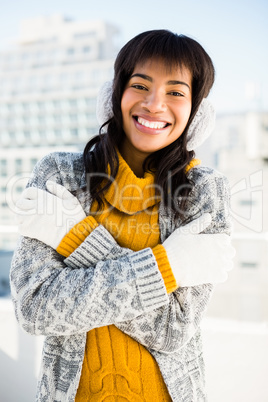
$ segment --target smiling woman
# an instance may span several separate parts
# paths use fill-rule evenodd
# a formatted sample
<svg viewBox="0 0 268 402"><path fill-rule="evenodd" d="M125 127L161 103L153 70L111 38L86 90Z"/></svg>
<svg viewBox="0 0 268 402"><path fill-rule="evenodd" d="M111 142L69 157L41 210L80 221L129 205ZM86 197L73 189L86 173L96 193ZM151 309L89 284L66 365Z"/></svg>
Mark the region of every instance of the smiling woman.
<svg viewBox="0 0 268 402"><path fill-rule="evenodd" d="M37 163L32 176L17 205L19 229L22 236L13 258L11 273L11 290L17 317L22 327L31 334L45 335L42 368L38 385L37 401L51 400L84 402L91 401L182 401L201 402L206 400L200 324L211 295L213 284L224 282L231 267L234 251L230 243L230 221L228 203L228 183L220 173L200 166L193 149L202 143L211 128L212 108L206 100L214 80L214 69L211 60L203 48L193 39L164 30L143 32L123 47L116 58L113 83L102 94L98 104L102 111L97 113L104 118L98 135L89 141L83 153L52 153Z"/></svg>
<svg viewBox="0 0 268 402"><path fill-rule="evenodd" d="M194 157L194 150L187 145L188 140L187 133L201 103L208 95L214 82L214 66L209 56L198 42L183 35L177 35L165 30L143 32L128 42L120 51L115 62L112 98L112 108L113 112L109 114L111 121L101 121L105 125L109 124L106 136L95 138L88 143L84 151L85 165L90 164L91 150L95 145L95 161L98 171L106 172L106 166L110 165L112 178L116 176L118 164L118 158L117 149L124 153L129 147L131 156L123 155L131 168L139 177L143 176L144 171L158 167L155 173L155 180L157 185L164 189L165 204L171 205L178 216L178 208L175 198L166 196L171 193L168 189L170 183L173 191L180 188L179 192L182 199L179 210L183 210L183 204L190 190L189 181L185 174L185 169ZM167 121L168 125L158 135L150 136L153 132L143 129L143 137L141 131L141 126L145 127L153 121L162 122L158 120L162 114L174 121ZM140 102L139 111L143 113L138 116L127 116L126 108L142 93L144 98ZM100 179L94 177L91 181L91 190L100 204L102 203L100 195L102 191ZM129 141L130 136L134 138L135 131L136 142L143 143L143 152ZM200 145L203 137L200 133L199 145L195 140L195 146ZM146 120L144 126L138 118ZM135 130L130 130L131 126L135 126ZM159 107L163 110L154 110Z"/></svg>

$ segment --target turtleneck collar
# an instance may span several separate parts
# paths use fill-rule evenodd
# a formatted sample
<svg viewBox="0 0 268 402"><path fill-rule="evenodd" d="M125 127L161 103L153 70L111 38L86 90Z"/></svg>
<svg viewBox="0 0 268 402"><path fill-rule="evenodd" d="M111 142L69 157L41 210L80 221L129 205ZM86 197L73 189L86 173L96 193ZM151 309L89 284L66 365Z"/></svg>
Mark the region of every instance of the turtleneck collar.
<svg viewBox="0 0 268 402"><path fill-rule="evenodd" d="M104 197L109 203L111 205L120 211L130 215L146 210L146 209L155 205L160 202L162 196L155 194L155 182L154 184L155 177L153 172L145 172L144 177L142 178L137 177L123 158L117 149L119 161L119 166L117 174L109 189L105 193ZM202 162L198 159L193 159L184 170L186 174L193 168Z"/></svg>
<svg viewBox="0 0 268 402"><path fill-rule="evenodd" d="M105 198L112 206L125 213L131 215L144 210L155 205L160 202L160 196L155 196L154 174L150 172L146 172L143 178L137 177L117 150L119 161L119 166L117 174L113 182L105 194Z"/></svg>

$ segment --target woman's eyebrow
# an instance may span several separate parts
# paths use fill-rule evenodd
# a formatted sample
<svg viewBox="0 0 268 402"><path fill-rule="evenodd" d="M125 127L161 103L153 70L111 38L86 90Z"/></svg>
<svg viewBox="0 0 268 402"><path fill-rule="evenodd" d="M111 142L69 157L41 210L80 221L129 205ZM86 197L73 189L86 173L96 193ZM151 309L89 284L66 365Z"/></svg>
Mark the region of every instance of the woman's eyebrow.
<svg viewBox="0 0 268 402"><path fill-rule="evenodd" d="M174 80L171 80L167 82L167 85L184 85L188 87L190 90L190 87L186 82Z"/></svg>
<svg viewBox="0 0 268 402"><path fill-rule="evenodd" d="M138 73L134 74L129 78L139 77L149 81L151 82L154 80L149 76L144 74Z"/></svg>
<svg viewBox="0 0 268 402"><path fill-rule="evenodd" d="M129 78L139 77L144 79L145 80L149 80L147 81L153 82L153 81L152 77L149 76L144 74L138 73L134 74ZM171 80L167 82L167 85L184 85L188 87L190 91L190 87L186 82L175 80Z"/></svg>

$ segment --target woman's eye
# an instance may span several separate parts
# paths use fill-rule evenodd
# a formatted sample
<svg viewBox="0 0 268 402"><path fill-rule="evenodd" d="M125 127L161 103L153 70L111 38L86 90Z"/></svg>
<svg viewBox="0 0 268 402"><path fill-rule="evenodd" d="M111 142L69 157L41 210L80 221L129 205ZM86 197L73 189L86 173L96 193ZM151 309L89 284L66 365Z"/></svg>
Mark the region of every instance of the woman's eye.
<svg viewBox="0 0 268 402"><path fill-rule="evenodd" d="M179 92L175 91L171 91L173 92L168 93L173 96L179 96L177 97L182 96L183 96L183 94Z"/></svg>
<svg viewBox="0 0 268 402"><path fill-rule="evenodd" d="M143 85L137 84L133 84L132 87L136 89L142 90L146 90L146 89Z"/></svg>

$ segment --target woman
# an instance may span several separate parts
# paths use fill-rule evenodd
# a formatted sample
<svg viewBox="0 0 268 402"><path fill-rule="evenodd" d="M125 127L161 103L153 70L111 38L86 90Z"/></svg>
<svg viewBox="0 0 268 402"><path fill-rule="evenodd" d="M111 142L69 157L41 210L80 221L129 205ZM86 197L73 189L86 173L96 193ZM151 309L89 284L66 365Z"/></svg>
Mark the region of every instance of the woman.
<svg viewBox="0 0 268 402"><path fill-rule="evenodd" d="M17 207L21 238L13 259L11 274L12 293L17 317L21 326L29 333L46 336L37 396L37 401L151 401L206 401L200 323L210 297L213 284L225 281L232 266L233 251L229 238L228 186L225 178L218 172L200 166L193 149L203 141L211 123L211 109L206 100L214 80L214 69L210 57L195 40L163 30L144 32L135 37L121 49L115 62L114 78L111 93L104 90L98 115L106 118L98 136L89 141L83 155L72 153L52 153L38 163Z"/></svg>

